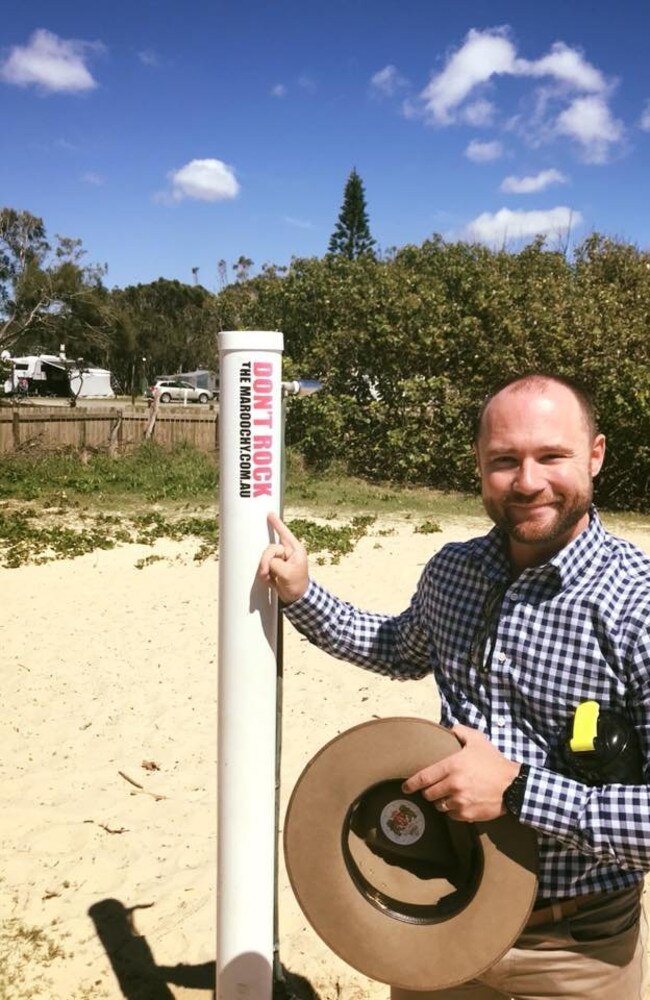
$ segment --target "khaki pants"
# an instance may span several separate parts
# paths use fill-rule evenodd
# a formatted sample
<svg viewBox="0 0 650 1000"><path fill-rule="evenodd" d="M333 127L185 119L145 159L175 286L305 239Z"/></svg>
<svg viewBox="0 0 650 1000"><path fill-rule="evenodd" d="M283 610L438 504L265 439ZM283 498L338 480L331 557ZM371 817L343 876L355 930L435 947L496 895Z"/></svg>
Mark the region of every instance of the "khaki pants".
<svg viewBox="0 0 650 1000"><path fill-rule="evenodd" d="M392 988L390 1000L497 1000L505 997L511 1000L546 1000L553 998L570 1000L644 1000L647 985L647 920L640 904L640 889L628 889L604 895L574 915L558 922L540 925L523 932L513 948L480 978L459 986L436 991L416 992Z"/></svg>

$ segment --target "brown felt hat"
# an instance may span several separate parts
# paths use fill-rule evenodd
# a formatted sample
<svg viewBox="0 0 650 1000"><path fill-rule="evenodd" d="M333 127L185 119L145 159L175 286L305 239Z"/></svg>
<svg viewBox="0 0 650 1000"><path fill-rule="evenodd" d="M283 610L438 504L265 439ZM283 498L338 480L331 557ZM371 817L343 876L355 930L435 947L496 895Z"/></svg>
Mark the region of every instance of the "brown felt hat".
<svg viewBox="0 0 650 1000"><path fill-rule="evenodd" d="M509 814L489 822L465 823L451 820L420 796L401 793L402 780L462 748L451 731L425 719L387 718L358 725L333 739L307 765L293 791L285 821L284 842L287 871L299 905L318 934L338 956L368 977L407 990L436 990L467 982L490 967L513 945L526 923L537 893L537 835Z"/></svg>

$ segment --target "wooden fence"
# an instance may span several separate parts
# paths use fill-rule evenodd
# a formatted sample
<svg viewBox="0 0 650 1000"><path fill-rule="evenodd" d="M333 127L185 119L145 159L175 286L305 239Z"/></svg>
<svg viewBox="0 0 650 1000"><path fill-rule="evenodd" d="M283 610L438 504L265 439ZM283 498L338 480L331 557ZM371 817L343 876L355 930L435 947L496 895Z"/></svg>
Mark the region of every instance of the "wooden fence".
<svg viewBox="0 0 650 1000"><path fill-rule="evenodd" d="M74 407L19 404L0 407L0 453L35 450L50 451L61 449L126 451L134 448L145 440L152 418L151 410L128 407ZM184 441L202 451L213 452L218 449L218 411L213 406L158 406L149 439L166 449Z"/></svg>

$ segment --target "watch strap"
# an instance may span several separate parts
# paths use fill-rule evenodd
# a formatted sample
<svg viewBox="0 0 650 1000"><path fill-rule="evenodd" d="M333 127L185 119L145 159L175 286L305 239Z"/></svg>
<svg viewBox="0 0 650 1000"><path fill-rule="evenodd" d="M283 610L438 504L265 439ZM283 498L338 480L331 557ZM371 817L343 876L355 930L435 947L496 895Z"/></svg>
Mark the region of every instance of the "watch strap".
<svg viewBox="0 0 650 1000"><path fill-rule="evenodd" d="M523 804L530 769L529 765L522 764L520 768L519 772L511 783L506 789L503 795L503 800L506 810L518 818L519 817Z"/></svg>

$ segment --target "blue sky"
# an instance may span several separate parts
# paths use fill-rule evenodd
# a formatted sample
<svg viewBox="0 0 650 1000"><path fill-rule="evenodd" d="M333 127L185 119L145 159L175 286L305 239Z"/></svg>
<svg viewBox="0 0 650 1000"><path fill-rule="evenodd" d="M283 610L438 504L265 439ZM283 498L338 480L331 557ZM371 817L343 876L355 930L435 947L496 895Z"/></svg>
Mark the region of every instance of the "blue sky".
<svg viewBox="0 0 650 1000"><path fill-rule="evenodd" d="M355 166L364 181L372 233L382 249L422 241L435 232L516 248L520 239L547 231L550 246L574 244L595 230L648 248L650 227L647 190L650 158L649 4L639 0L548 2L484 0L271 0L242 3L115 0L110 4L26 1L5 6L0 33L0 107L3 147L0 163L0 203L42 216L49 233L82 238L89 262L107 263L109 287L170 277L191 283L193 267L205 288L219 288L217 261L250 257L258 270L265 263L287 264L293 256L323 255L335 223L347 174Z"/></svg>

